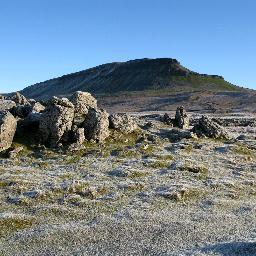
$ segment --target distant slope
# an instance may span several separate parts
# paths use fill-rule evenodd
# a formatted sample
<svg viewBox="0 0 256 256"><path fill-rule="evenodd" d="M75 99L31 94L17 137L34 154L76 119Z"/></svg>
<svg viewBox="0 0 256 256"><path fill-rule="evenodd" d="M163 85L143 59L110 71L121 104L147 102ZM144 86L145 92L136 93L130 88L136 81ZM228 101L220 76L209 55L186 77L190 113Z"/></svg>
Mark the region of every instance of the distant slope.
<svg viewBox="0 0 256 256"><path fill-rule="evenodd" d="M101 65L84 71L66 75L30 86L21 91L26 97L38 99L46 99L54 95L61 96L67 96L78 90L91 92L95 95L111 95L121 93L119 92L149 91L151 96L155 93L159 95L162 91L163 95L167 92L198 91L241 91L241 88L231 84L224 80L222 76L200 74L189 70L181 65L177 60L168 58L160 58L158 59L142 59L125 62L119 62Z"/></svg>

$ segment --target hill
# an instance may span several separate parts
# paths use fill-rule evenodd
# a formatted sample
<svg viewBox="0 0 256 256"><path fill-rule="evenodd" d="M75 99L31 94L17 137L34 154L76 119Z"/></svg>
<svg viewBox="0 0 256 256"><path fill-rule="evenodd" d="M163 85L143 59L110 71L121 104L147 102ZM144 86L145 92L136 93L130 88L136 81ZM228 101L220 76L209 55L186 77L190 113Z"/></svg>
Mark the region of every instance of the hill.
<svg viewBox="0 0 256 256"><path fill-rule="evenodd" d="M63 96L68 96L78 90L90 92L99 99L99 103L106 107L111 111L118 109L125 111L154 110L171 110L175 108L176 104L184 104L193 109L202 109L229 108L237 105L243 107L244 99L251 100L254 105L255 98L250 99L255 92L249 91L225 81L223 77L216 75L199 74L184 67L175 59L167 58L160 58L156 59L141 59L124 62L116 62L102 65L82 71L66 75L33 85L26 88L21 91L26 97L38 99L48 99L54 95ZM247 103L244 107L248 107Z"/></svg>

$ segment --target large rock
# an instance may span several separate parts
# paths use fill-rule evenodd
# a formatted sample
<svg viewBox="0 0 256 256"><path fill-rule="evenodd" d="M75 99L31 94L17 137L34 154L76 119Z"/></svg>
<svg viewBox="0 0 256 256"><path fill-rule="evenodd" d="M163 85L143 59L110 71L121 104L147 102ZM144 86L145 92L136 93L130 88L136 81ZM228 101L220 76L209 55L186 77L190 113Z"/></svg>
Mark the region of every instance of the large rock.
<svg viewBox="0 0 256 256"><path fill-rule="evenodd" d="M45 109L45 108L41 103L37 102L34 102L30 105L22 105L18 104L11 109L10 110L11 113L16 117L25 118L31 113L40 113L44 111Z"/></svg>
<svg viewBox="0 0 256 256"><path fill-rule="evenodd" d="M215 122L211 120L207 117L206 116L202 116L199 120L197 124L193 127L192 131L199 137L205 136L208 137L213 138L228 139L229 137L228 133L224 130L224 128Z"/></svg>
<svg viewBox="0 0 256 256"><path fill-rule="evenodd" d="M30 105L29 101L27 100L25 96L24 96L18 92L16 92L11 96L8 98L13 101L17 104L22 105Z"/></svg>
<svg viewBox="0 0 256 256"><path fill-rule="evenodd" d="M73 125L72 128L71 134L70 138L72 142L78 145L84 144L82 143L85 141L84 128L79 128L75 125Z"/></svg>
<svg viewBox="0 0 256 256"><path fill-rule="evenodd" d="M175 116L175 121L174 121L176 126L182 129L186 129L189 128L189 118L183 106L181 106L177 108Z"/></svg>
<svg viewBox="0 0 256 256"><path fill-rule="evenodd" d="M0 111L10 110L11 109L16 106L16 103L13 101L4 99L0 99Z"/></svg>
<svg viewBox="0 0 256 256"><path fill-rule="evenodd" d="M137 123L134 118L124 113L123 114L119 113L120 114L113 114L109 116L109 127L116 130L120 131L124 133L129 133L137 129L138 129L138 127Z"/></svg>
<svg viewBox="0 0 256 256"><path fill-rule="evenodd" d="M29 105L19 105L19 104L15 106L11 109L10 110L11 114L16 117L23 118L27 117L28 115L31 111L31 106Z"/></svg>
<svg viewBox="0 0 256 256"><path fill-rule="evenodd" d="M87 92L77 91L71 96L70 101L74 104L75 110L74 124L78 126L82 126L82 122L83 123L90 108L97 108L97 101L91 94Z"/></svg>
<svg viewBox="0 0 256 256"><path fill-rule="evenodd" d="M68 99L64 98L60 99L54 96L53 99L49 101L45 111L41 114L39 124L39 131L41 142L52 147L56 147L58 143L59 143L67 138L71 129L74 116L74 106Z"/></svg>
<svg viewBox="0 0 256 256"><path fill-rule="evenodd" d="M172 128L168 134L168 138L173 142L177 142L183 139L197 138L197 135L191 131L187 130L185 130L177 128L173 128L173 130Z"/></svg>
<svg viewBox="0 0 256 256"><path fill-rule="evenodd" d="M169 114L165 113L164 115L160 117L160 121L166 124L171 126L172 127L173 127L173 123L174 121L170 116Z"/></svg>
<svg viewBox="0 0 256 256"><path fill-rule="evenodd" d="M15 119L11 113L7 111L2 111L4 112L0 112L0 152L9 148L10 148L16 131L17 123L16 119Z"/></svg>
<svg viewBox="0 0 256 256"><path fill-rule="evenodd" d="M42 112L45 110L45 106L44 106L39 102L33 102L31 105L31 112L41 113Z"/></svg>
<svg viewBox="0 0 256 256"><path fill-rule="evenodd" d="M108 120L109 115L105 110L101 109L90 108L87 115L86 119L84 123L85 134L85 138L88 140L92 140L98 142L103 142L109 135L109 118Z"/></svg>

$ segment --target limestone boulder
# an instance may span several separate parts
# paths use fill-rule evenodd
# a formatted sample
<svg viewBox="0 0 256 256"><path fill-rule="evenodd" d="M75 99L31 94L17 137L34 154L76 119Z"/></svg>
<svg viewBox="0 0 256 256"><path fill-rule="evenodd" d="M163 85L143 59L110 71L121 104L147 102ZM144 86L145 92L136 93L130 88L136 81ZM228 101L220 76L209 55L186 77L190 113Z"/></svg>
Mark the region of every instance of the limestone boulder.
<svg viewBox="0 0 256 256"><path fill-rule="evenodd" d="M0 99L0 111L5 111L5 110L9 111L11 109L16 106L16 103L13 101L5 99Z"/></svg>
<svg viewBox="0 0 256 256"><path fill-rule="evenodd" d="M173 127L173 121L174 121L170 116L168 113L165 113L164 115L160 117L160 121L164 123L164 124L171 125L169 126Z"/></svg>
<svg viewBox="0 0 256 256"><path fill-rule="evenodd" d="M24 96L18 92L15 92L13 95L8 98L9 99L13 101L17 104L22 105L30 105L29 101L27 100L25 96Z"/></svg>
<svg viewBox="0 0 256 256"><path fill-rule="evenodd" d="M79 145L83 144L84 140L85 142L84 128L79 128L75 125L73 125L71 135L71 141L76 144Z"/></svg>
<svg viewBox="0 0 256 256"><path fill-rule="evenodd" d="M174 122L177 127L181 129L188 129L189 127L189 118L186 112L184 107L183 106L179 106L181 107L178 107L176 111L175 118Z"/></svg>
<svg viewBox="0 0 256 256"><path fill-rule="evenodd" d="M87 115L90 108L97 108L97 101L91 94L87 92L77 91L71 96L70 100L73 104L75 109L74 124L78 126L82 126L83 123L86 118Z"/></svg>
<svg viewBox="0 0 256 256"><path fill-rule="evenodd" d="M0 112L0 152L5 150L11 147L12 142L16 131L17 126L17 122L13 115L10 112L6 111L2 111L4 112Z"/></svg>
<svg viewBox="0 0 256 256"><path fill-rule="evenodd" d="M202 136L213 138L228 139L229 137L228 133L226 132L224 128L215 122L211 120L207 117L206 116L202 116L199 120L197 124L196 123L192 130L198 137L204 137Z"/></svg>
<svg viewBox="0 0 256 256"><path fill-rule="evenodd" d="M88 140L92 140L98 142L103 142L109 135L109 115L106 111L102 109L90 108L88 112L87 116L84 122L84 126L85 138Z"/></svg>
<svg viewBox="0 0 256 256"><path fill-rule="evenodd" d="M130 133L135 130L138 129L138 125L135 119L135 118L132 117L124 113L117 113L109 116L109 127L112 129L114 129L124 133Z"/></svg>
<svg viewBox="0 0 256 256"><path fill-rule="evenodd" d="M74 106L68 99L64 98L61 99L54 96L48 103L46 108L40 117L39 126L39 132L41 143L48 145L51 147L56 147L60 143L67 140L67 139L71 130L74 117Z"/></svg>
<svg viewBox="0 0 256 256"><path fill-rule="evenodd" d="M45 106L43 105L39 102L33 102L31 105L31 111L29 112L34 112L39 113L43 112L45 110Z"/></svg>
<svg viewBox="0 0 256 256"><path fill-rule="evenodd" d="M16 117L22 118L26 118L30 113L40 113L44 111L45 109L45 108L42 104L38 102L35 102L29 105L22 105L18 104L10 109L10 112Z"/></svg>
<svg viewBox="0 0 256 256"><path fill-rule="evenodd" d="M16 117L23 118L27 117L28 115L31 111L31 105L19 105L19 104L15 106L10 109L11 114Z"/></svg>

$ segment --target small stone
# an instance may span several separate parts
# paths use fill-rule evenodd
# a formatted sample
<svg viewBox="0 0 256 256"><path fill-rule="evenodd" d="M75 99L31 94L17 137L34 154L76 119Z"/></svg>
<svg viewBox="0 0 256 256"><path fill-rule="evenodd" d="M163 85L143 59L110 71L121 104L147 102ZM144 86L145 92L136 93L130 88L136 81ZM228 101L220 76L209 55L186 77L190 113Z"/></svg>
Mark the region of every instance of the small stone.
<svg viewBox="0 0 256 256"><path fill-rule="evenodd" d="M30 191L27 191L22 194L26 197L27 197L35 199L36 198L43 196L43 192L39 190L34 190Z"/></svg>
<svg viewBox="0 0 256 256"><path fill-rule="evenodd" d="M19 153L23 151L24 147L22 146L15 148L9 150L8 153L8 157L12 159L17 157Z"/></svg>

